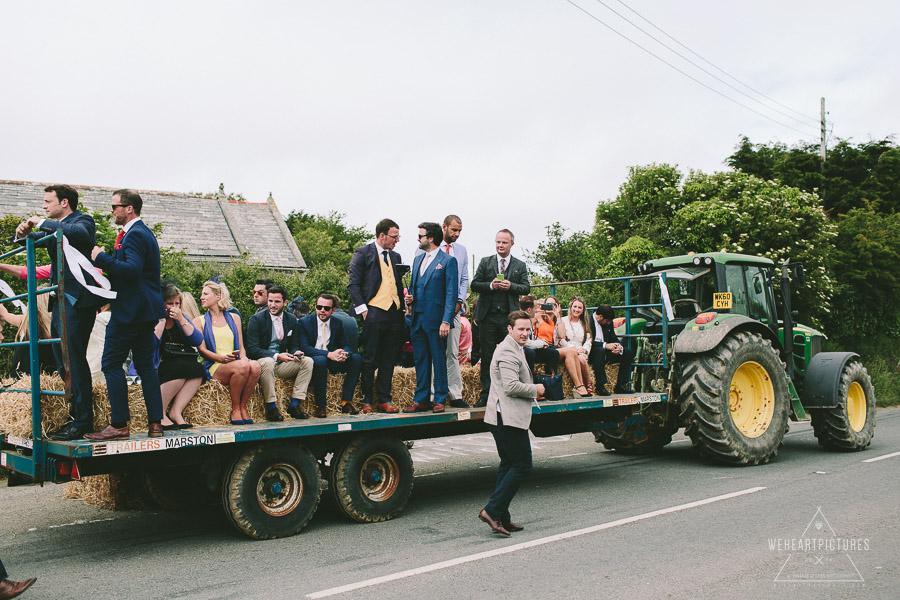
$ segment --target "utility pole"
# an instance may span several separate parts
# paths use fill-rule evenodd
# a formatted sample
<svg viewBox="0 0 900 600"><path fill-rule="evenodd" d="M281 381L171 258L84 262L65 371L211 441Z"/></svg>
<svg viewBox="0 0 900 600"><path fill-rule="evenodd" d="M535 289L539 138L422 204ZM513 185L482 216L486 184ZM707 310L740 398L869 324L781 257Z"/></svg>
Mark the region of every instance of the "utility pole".
<svg viewBox="0 0 900 600"><path fill-rule="evenodd" d="M823 96L821 99L821 142L820 147L821 159L824 165L826 158L826 120L825 103L825 99Z"/></svg>

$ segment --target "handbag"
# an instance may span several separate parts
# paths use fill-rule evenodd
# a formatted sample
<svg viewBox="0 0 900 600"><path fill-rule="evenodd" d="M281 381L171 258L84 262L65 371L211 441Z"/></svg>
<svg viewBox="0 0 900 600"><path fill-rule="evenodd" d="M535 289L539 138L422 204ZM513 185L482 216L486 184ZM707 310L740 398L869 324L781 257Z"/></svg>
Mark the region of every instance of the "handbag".
<svg viewBox="0 0 900 600"><path fill-rule="evenodd" d="M552 375L534 374L534 383L543 385L545 389L543 397L549 400L563 400L563 391L562 374Z"/></svg>

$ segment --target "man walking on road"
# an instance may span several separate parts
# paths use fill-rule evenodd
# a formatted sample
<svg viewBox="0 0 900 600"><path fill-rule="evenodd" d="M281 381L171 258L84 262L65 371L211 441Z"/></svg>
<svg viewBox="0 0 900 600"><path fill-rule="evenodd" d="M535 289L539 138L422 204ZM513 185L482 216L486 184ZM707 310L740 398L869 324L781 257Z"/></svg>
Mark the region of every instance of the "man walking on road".
<svg viewBox="0 0 900 600"><path fill-rule="evenodd" d="M525 358L524 347L531 331L531 320L527 313L519 310L508 315L507 336L496 348L490 367L491 389L484 417L495 440L500 460L495 491L484 508L479 514L479 518L490 526L493 531L509 537L511 532L521 531L525 528L511 521L509 505L525 477L531 472L532 466L531 444L528 431L532 413L531 405L545 390L542 384L533 384L532 375Z"/></svg>
<svg viewBox="0 0 900 600"><path fill-rule="evenodd" d="M102 361L102 370L105 376L111 409L111 424L101 432L85 434L85 438L96 442L130 438L128 395L125 373L122 367L130 349L136 370L141 379L142 391L147 411L149 437L162 437L162 402L159 377L154 362L156 344L153 330L158 321L166 316L160 285L160 254L156 237L140 217L143 202L139 194L123 188L112 195L112 212L116 224L123 226L117 236L113 254L108 254L95 245L90 258L108 274L117 297L111 301L111 318L107 328Z"/></svg>

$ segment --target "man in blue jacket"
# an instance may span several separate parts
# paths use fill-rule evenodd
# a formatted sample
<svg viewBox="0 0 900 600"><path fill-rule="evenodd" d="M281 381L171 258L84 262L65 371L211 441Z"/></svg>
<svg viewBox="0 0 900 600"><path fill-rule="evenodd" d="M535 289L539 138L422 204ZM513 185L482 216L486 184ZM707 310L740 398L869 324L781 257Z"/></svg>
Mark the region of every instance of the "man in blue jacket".
<svg viewBox="0 0 900 600"><path fill-rule="evenodd" d="M154 362L156 344L153 329L165 313L160 284L160 253L155 235L140 218L143 202L140 195L128 189L115 191L112 197L112 213L116 224L124 227L118 233L112 256L96 245L90 255L94 263L106 272L117 295L111 302L111 318L107 328L101 367L105 376L111 409L111 424L101 432L85 434L85 438L95 441L126 439L130 438L128 395L125 373L122 366L131 350L134 367L141 379L142 390L147 412L149 437L162 437L162 403L159 378Z"/></svg>
<svg viewBox="0 0 900 600"><path fill-rule="evenodd" d="M418 235L420 248L424 253L417 256L413 263L409 294L405 297L407 305L412 305L412 324L410 332L416 371L416 387L413 404L403 411L410 413L431 410L436 413L444 412L449 392L446 361L446 344L454 318L459 287L458 264L456 259L438 248L442 235L441 227L437 223L425 222L419 225ZM432 376L434 380L434 405L429 401Z"/></svg>
<svg viewBox="0 0 900 600"><path fill-rule="evenodd" d="M327 387L327 377L329 372L341 372L346 373L342 390L342 414L356 414L360 411L352 405L353 396L361 370L362 362L361 355L354 351L346 337L342 323L331 316L340 301L334 295L322 293L315 301L315 313L299 319L297 328L300 348L314 362L312 378L316 403L315 416L320 418L327 417L326 401Z"/></svg>
<svg viewBox="0 0 900 600"><path fill-rule="evenodd" d="M69 367L67 371L61 344L53 344L52 349L59 373L67 385L72 421L47 437L56 440L77 440L93 428L93 405L91 372L86 357L88 340L95 321L96 312L102 301L83 286L76 278L69 263L65 262L63 277L64 299L57 294L50 298L51 316L51 336L57 338L65 328L65 344L68 353ZM71 247L88 257L95 244L95 224L92 217L77 210L79 201L77 191L69 185L53 185L45 188L43 207L46 217L34 216L17 226L16 238L31 237L36 240L54 234L60 228ZM55 240L49 240L46 246L52 263L51 284L59 284L58 254ZM65 327L63 329L61 309L65 302Z"/></svg>

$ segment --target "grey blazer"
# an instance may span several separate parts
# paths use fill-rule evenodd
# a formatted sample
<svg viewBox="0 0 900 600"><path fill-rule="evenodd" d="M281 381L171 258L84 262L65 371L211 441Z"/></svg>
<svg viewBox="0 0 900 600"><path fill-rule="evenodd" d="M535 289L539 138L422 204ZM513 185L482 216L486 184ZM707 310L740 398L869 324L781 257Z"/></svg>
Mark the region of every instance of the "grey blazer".
<svg viewBox="0 0 900 600"><path fill-rule="evenodd" d="M524 429L529 429L532 412L532 403L537 395L537 389L526 361L523 350L509 334L496 348L490 367L491 386L484 419L487 424L497 425L497 403L499 402L504 425Z"/></svg>

